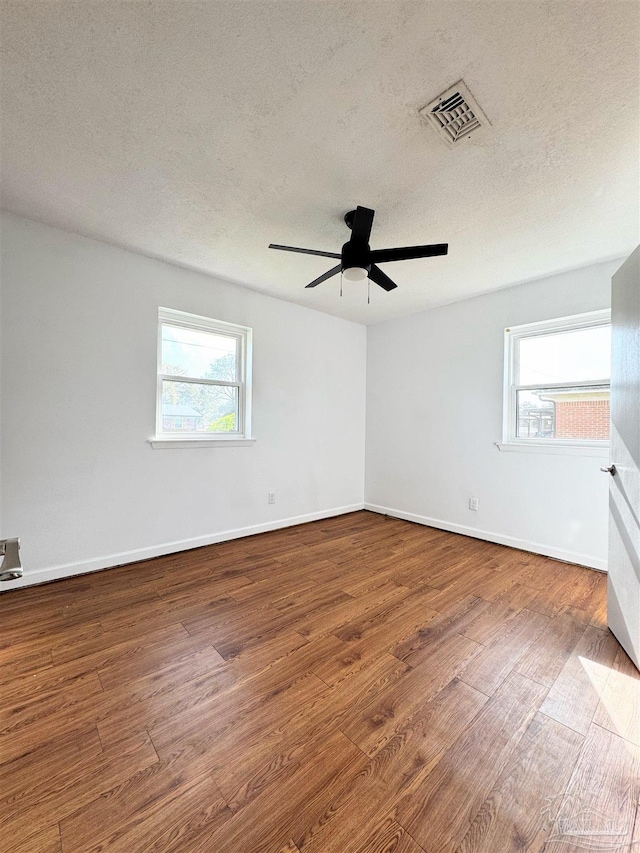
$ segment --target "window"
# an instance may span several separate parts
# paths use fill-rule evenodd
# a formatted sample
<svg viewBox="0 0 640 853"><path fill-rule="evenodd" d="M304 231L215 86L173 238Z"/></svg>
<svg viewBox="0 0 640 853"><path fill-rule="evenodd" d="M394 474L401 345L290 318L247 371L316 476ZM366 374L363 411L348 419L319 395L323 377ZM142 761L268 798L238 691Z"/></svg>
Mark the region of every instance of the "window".
<svg viewBox="0 0 640 853"><path fill-rule="evenodd" d="M509 444L597 447L607 445L610 427L610 353L611 335L610 316L607 311L588 314L507 329L505 333L505 384L504 441Z"/></svg>
<svg viewBox="0 0 640 853"><path fill-rule="evenodd" d="M251 329L173 310L161 308L159 314L157 399L157 439L214 441L250 438L250 416L251 406L250 391Z"/></svg>

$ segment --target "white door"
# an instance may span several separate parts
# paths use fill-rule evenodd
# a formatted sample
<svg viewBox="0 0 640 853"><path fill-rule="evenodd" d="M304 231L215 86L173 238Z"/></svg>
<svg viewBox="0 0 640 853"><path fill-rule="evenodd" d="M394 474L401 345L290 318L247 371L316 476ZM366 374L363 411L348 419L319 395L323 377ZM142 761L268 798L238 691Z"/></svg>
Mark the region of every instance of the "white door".
<svg viewBox="0 0 640 853"><path fill-rule="evenodd" d="M612 277L612 352L611 407L610 491L609 495L608 614L609 627L634 663L640 670L640 246Z"/></svg>

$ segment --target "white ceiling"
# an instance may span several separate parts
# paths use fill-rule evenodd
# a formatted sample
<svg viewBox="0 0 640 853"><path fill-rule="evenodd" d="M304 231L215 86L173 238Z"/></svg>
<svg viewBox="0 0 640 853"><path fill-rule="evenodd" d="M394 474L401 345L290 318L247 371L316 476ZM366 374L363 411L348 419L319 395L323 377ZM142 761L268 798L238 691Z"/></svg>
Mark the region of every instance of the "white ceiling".
<svg viewBox="0 0 640 853"><path fill-rule="evenodd" d="M539 276L628 253L638 241L639 26L636 0L518 0L425 2L300 0L188 0L86 0L2 2L2 205L10 211L207 272L289 300L367 324ZM366 304L366 285L345 282L345 297L339 298L339 276L311 291L303 286L334 264L331 260L268 250L270 241L338 252L349 234L341 216L357 203L377 209L371 248L449 241L449 257L384 265L400 287L388 294L373 286L371 306ZM493 125L488 132L451 151L419 117L418 110L462 77Z"/></svg>

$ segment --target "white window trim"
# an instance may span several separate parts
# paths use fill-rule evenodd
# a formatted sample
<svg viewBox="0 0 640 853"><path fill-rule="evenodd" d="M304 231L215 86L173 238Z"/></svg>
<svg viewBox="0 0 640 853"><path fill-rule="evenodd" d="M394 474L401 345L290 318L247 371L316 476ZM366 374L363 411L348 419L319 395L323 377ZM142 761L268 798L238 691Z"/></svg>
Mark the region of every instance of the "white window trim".
<svg viewBox="0 0 640 853"><path fill-rule="evenodd" d="M154 449L213 447L249 446L255 443L255 439L251 435L252 395L252 328L216 320L182 311L160 307L158 312L156 413L156 435L148 441ZM238 388L239 430L222 434L213 434L209 437L200 432L189 433L182 431L166 432L162 430L162 381L176 381ZM238 342L239 366L239 376L236 382L164 375L160 371L162 360L162 325L171 325L190 328L236 338Z"/></svg>
<svg viewBox="0 0 640 853"><path fill-rule="evenodd" d="M539 389L541 385L516 385L512 380L517 374L519 348L517 344L522 338L547 334L553 334L574 329L608 325L612 322L610 309L606 309L533 323L505 328L504 341L503 440L495 445L502 451L519 451L539 453L546 452L558 454L608 457L610 440L530 439L517 437L517 413L516 408L517 390ZM549 383L543 387L547 388L610 386L610 379L577 382Z"/></svg>

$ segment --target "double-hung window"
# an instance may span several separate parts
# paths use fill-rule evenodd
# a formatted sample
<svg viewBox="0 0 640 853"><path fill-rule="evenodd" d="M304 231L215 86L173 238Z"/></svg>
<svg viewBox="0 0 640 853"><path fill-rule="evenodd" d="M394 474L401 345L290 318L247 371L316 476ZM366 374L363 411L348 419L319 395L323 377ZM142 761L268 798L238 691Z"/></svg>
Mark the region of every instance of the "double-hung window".
<svg viewBox="0 0 640 853"><path fill-rule="evenodd" d="M156 439L213 441L250 438L251 396L251 328L245 327L165 308L159 308Z"/></svg>
<svg viewBox="0 0 640 853"><path fill-rule="evenodd" d="M506 329L505 337L504 443L514 445L606 447L609 439L610 423L610 361L611 329L609 311L586 314Z"/></svg>

